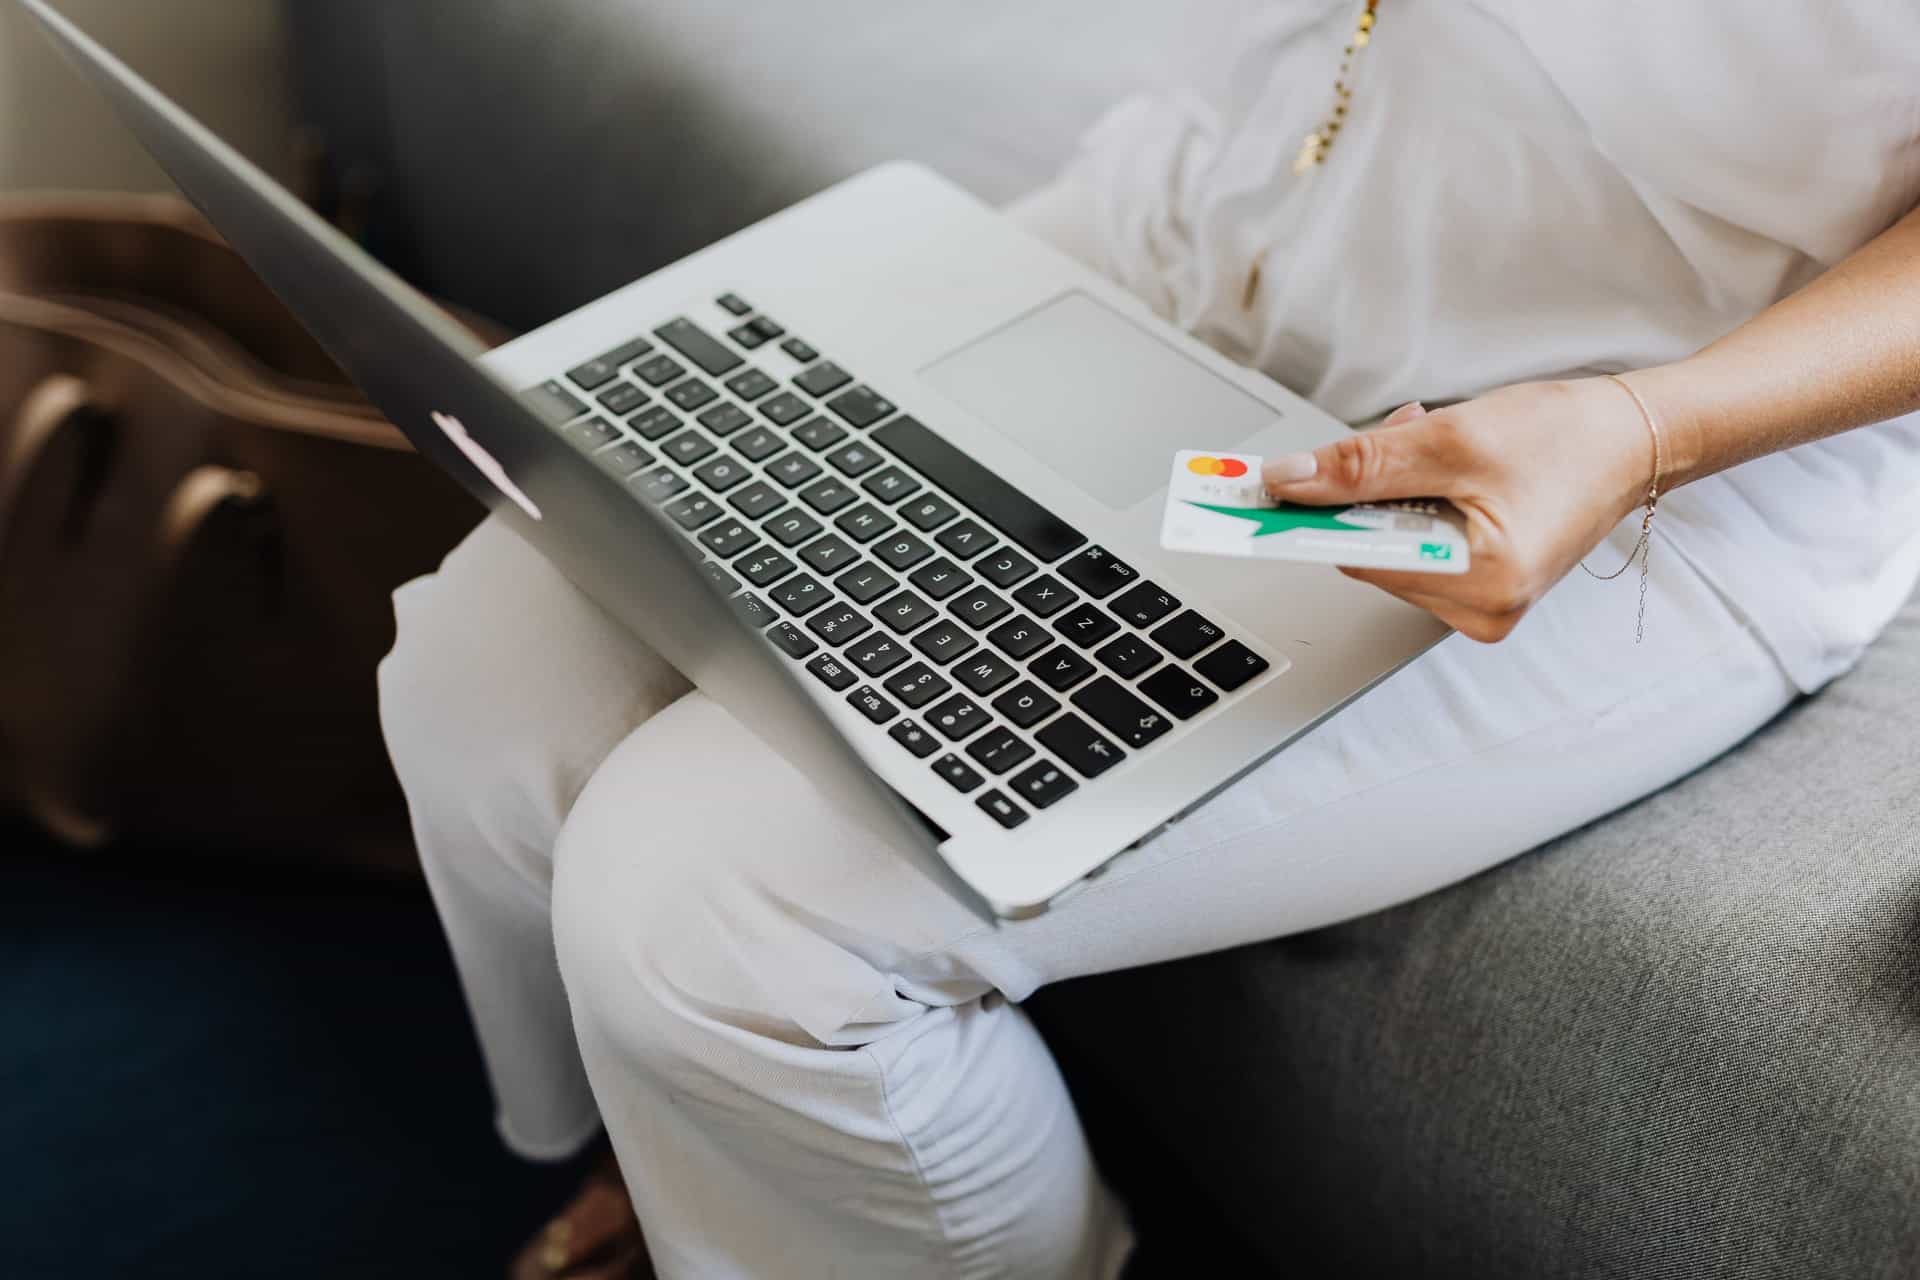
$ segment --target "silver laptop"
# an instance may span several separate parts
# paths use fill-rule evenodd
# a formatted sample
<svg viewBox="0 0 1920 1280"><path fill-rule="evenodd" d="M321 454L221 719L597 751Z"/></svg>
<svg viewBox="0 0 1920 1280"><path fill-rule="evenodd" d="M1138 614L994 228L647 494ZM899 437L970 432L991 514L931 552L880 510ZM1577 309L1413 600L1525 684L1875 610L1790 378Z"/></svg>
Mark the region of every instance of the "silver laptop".
<svg viewBox="0 0 1920 1280"><path fill-rule="evenodd" d="M1261 375L1238 367L1156 317L1130 296L925 169L895 164L864 173L490 353L40 0L20 0L106 93L174 179L410 439L748 727L818 781L846 813L1005 917L1037 912L1184 815L1436 642L1445 630L1428 615L1323 568L1175 555L1156 546L1166 474L1176 448L1278 453L1318 446L1348 429Z"/></svg>

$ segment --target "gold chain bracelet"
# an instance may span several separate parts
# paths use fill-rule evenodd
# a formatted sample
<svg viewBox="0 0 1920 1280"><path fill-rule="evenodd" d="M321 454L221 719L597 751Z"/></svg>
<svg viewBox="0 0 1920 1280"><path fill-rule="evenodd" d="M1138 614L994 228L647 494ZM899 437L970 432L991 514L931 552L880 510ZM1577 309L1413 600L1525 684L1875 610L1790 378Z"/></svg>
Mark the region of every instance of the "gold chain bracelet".
<svg viewBox="0 0 1920 1280"><path fill-rule="evenodd" d="M1586 565L1584 558L1578 563L1589 576L1602 581L1610 581L1619 577L1638 559L1640 563L1639 606L1636 627L1636 645L1643 641L1649 574L1652 529L1656 513L1663 465L1662 438L1657 419L1639 392L1619 375L1607 374L1607 378L1621 387L1634 401L1652 437L1653 451L1653 470L1647 491L1644 514L1638 540L1623 565L1610 574L1601 575Z"/></svg>

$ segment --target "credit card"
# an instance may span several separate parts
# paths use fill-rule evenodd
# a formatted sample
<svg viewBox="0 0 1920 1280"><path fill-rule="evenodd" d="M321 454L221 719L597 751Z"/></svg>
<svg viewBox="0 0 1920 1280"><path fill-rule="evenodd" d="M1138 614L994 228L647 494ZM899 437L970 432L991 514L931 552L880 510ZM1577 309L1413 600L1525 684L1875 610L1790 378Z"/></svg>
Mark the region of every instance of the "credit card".
<svg viewBox="0 0 1920 1280"><path fill-rule="evenodd" d="M1173 460L1161 538L1164 549L1205 554L1447 574L1467 573L1470 560L1464 517L1449 502L1430 500L1318 507L1279 502L1267 496L1261 478L1262 458L1253 455L1182 451Z"/></svg>

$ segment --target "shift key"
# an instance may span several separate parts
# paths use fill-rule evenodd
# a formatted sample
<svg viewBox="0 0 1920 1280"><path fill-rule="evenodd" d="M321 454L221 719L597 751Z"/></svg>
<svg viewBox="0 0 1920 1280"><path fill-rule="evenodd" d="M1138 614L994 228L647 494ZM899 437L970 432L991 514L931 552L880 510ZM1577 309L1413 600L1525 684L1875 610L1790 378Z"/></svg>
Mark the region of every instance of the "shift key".
<svg viewBox="0 0 1920 1280"><path fill-rule="evenodd" d="M1070 701L1127 745L1137 749L1146 745L1166 733L1172 725L1168 716L1135 696L1110 677L1101 677L1075 693Z"/></svg>

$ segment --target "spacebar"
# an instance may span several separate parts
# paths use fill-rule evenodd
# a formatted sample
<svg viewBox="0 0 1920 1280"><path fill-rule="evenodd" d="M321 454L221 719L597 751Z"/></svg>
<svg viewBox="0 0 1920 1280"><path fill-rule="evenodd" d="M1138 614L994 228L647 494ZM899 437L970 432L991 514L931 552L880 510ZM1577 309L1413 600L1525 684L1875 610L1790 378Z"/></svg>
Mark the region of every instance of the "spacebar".
<svg viewBox="0 0 1920 1280"><path fill-rule="evenodd" d="M1056 560L1086 543L1086 537L911 417L902 416L870 433L873 439L927 477L935 485L973 509L977 514L1043 562Z"/></svg>

